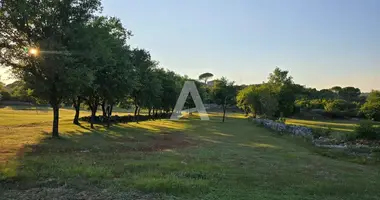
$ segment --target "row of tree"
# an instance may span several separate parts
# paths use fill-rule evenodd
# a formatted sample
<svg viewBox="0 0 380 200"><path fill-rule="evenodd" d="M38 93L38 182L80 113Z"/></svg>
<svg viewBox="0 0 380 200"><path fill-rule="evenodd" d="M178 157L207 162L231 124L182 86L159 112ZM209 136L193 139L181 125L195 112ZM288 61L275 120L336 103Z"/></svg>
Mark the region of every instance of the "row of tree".
<svg viewBox="0 0 380 200"><path fill-rule="evenodd" d="M131 48L126 41L132 36L131 31L125 29L118 18L101 16L96 14L101 10L101 0L75 0L59 1L19 0L21 1L3 0L0 7L0 65L11 67L12 72L19 81L16 83L23 85L22 91L27 91L26 96L32 96L36 101L50 103L54 114L52 133L54 137L58 136L59 113L60 105L69 103L73 105L76 111L73 123L78 124L79 115L81 104L86 104L91 112L91 128L93 126L98 108L102 108L103 117L110 119L114 106L127 107L134 106L137 121L141 109L147 109L149 115L159 112L169 112L173 109L184 81L188 80L187 76L183 77L173 72L158 67L159 62L152 60L149 52L143 49ZM198 88L203 88L201 94L203 98L213 99L225 108L227 104L235 96L229 91L233 84L222 78L211 88L206 88L205 84L197 82ZM207 79L213 76L209 73L205 73L199 77L207 83Z"/></svg>
<svg viewBox="0 0 380 200"><path fill-rule="evenodd" d="M53 109L54 115L52 133L54 137L58 136L59 112L61 104L72 104L76 111L73 122L78 125L79 114L81 105L85 103L91 112L91 128L99 108L101 108L103 117L109 121L114 105L127 108L133 106L135 110L135 117L137 121L141 109L148 109L148 115L159 112L171 112L176 102L184 82L190 78L160 68L158 62L153 60L147 50L136 48L131 48L128 44L128 40L132 35L131 31L125 29L118 18L98 15L101 9L101 0L56 0L50 1L28 0L2 0L0 7L0 65L10 67L17 81L12 87L12 92L8 93L10 99L19 96L21 100L27 98L31 101L50 104ZM359 88L349 87L343 88L339 87L323 90L318 90L295 84L287 72L277 68L270 75L266 83L247 86L236 86L225 78L214 80L212 84L208 86L208 80L213 77L211 73L201 74L196 84L204 102L220 104L224 113L223 122L227 106L236 104L248 113L270 117L291 116L300 108L312 108L315 102L322 102L324 110L328 110L360 108L369 117L378 116L379 104L378 93L374 92L367 100L360 96ZM194 106L190 96L187 102L187 106ZM8 95L3 92L1 96Z"/></svg>

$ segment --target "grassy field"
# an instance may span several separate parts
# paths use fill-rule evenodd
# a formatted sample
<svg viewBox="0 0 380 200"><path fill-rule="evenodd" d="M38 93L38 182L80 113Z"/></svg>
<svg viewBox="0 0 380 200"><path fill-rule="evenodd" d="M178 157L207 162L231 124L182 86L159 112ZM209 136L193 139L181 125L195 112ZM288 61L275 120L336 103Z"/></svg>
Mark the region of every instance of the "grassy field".
<svg viewBox="0 0 380 200"><path fill-rule="evenodd" d="M291 124L296 125L305 126L313 128L322 128L326 129L330 128L332 131L343 132L350 132L354 131L355 127L359 125L360 121L344 120L311 120L297 119L287 118L285 123L287 124ZM377 124L374 126L379 126L380 124L380 123L376 122L371 122Z"/></svg>
<svg viewBox="0 0 380 200"><path fill-rule="evenodd" d="M97 124L96 130L89 129L89 125L85 123L80 126L71 125L73 110L61 110L60 129L62 139L54 140L50 138L52 112L48 110L26 110L0 109L0 199L217 199L303 199L329 200L348 199L380 199L380 166L358 164L324 157L315 153L307 143L287 136L278 136L265 129L255 126L241 115L230 113L225 123L221 123L220 115L213 114L210 121L204 121L194 118L177 121L162 120L114 125L109 131Z"/></svg>

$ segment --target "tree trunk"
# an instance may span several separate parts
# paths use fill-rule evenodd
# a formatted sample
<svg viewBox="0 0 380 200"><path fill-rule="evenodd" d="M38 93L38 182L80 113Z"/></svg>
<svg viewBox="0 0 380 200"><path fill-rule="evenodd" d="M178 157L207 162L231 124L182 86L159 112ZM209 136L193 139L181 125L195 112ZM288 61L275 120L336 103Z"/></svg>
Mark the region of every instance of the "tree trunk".
<svg viewBox="0 0 380 200"><path fill-rule="evenodd" d="M104 120L106 118L107 114L105 106L105 102L106 104L105 100L103 100L101 105L102 109L102 113Z"/></svg>
<svg viewBox="0 0 380 200"><path fill-rule="evenodd" d="M52 105L53 109L53 116L54 116L53 120L52 137L54 138L58 138L59 136L58 128L59 124L59 106L57 103L56 105Z"/></svg>
<svg viewBox="0 0 380 200"><path fill-rule="evenodd" d="M227 97L225 97L223 107L222 105L223 109L223 118L222 122L226 121L225 120L225 116L227 103Z"/></svg>
<svg viewBox="0 0 380 200"><path fill-rule="evenodd" d="M138 118L137 113L139 108L136 104L135 107L134 117L136 122L138 122Z"/></svg>
<svg viewBox="0 0 380 200"><path fill-rule="evenodd" d="M141 108L139 106L137 115L140 116L140 112Z"/></svg>
<svg viewBox="0 0 380 200"><path fill-rule="evenodd" d="M75 109L75 114L73 122L74 124L79 125L79 121L80 107L81 101L79 95L76 100L75 98L73 101L73 105Z"/></svg>
<svg viewBox="0 0 380 200"><path fill-rule="evenodd" d="M112 115L113 105L112 103L109 107L106 108L108 108L107 113L108 117L107 115L107 126L109 129L110 125L110 120Z"/></svg>
<svg viewBox="0 0 380 200"><path fill-rule="evenodd" d="M96 104L90 107L91 109L91 128L94 129L94 126L96 115L98 105L99 104L95 103Z"/></svg>
<svg viewBox="0 0 380 200"><path fill-rule="evenodd" d="M222 122L226 121L225 120L226 106L223 106L223 118Z"/></svg>
<svg viewBox="0 0 380 200"><path fill-rule="evenodd" d="M148 118L151 119L151 112L152 108L149 107L148 112Z"/></svg>

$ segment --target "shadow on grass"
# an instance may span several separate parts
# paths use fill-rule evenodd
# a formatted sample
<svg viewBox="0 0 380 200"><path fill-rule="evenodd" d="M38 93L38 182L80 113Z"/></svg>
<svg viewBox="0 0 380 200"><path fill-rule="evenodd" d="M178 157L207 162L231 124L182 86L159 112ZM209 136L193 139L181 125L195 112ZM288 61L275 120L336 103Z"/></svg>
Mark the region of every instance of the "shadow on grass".
<svg viewBox="0 0 380 200"><path fill-rule="evenodd" d="M197 118L193 118L175 121L166 120L146 121L138 123L117 124L108 129L98 125L94 129L90 129L88 123L83 123L74 130L63 132L60 139L45 138L38 144L26 146L23 152L23 157L19 158L16 170L11 178L5 178L0 187L9 187L9 180L14 180L14 187L18 188L22 185L27 188L36 187L46 184L46 180L56 180L58 185L63 182L81 190L87 190L94 187L106 188L111 186L119 190L137 189L144 192L155 192L173 194L188 194L199 195L215 190L217 185L231 175L225 176L226 171L234 175L231 180L233 185L235 181L249 185L254 182L254 178L249 178L241 171L234 171L238 168L250 166L257 161L247 160L251 157L270 151L281 153L282 143L265 136L249 134L257 129L245 119L230 117L223 124L220 116L213 116L210 121L202 121ZM264 154L260 160L266 163Z"/></svg>

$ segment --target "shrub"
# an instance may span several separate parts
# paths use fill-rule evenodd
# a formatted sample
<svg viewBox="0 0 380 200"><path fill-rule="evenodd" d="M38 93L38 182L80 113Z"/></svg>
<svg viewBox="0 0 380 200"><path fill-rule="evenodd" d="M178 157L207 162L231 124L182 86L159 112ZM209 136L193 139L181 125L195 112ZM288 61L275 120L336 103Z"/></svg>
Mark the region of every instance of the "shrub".
<svg viewBox="0 0 380 200"><path fill-rule="evenodd" d="M324 104L323 100L317 99L312 99L314 100L310 100L310 105L309 103L310 109L324 109Z"/></svg>
<svg viewBox="0 0 380 200"><path fill-rule="evenodd" d="M362 114L366 116L367 118L371 120L380 121L380 102L366 102L361 108L360 110Z"/></svg>
<svg viewBox="0 0 380 200"><path fill-rule="evenodd" d="M331 112L336 111L342 111L350 109L353 109L357 106L351 102L348 102L344 100L340 99L334 99L336 100L331 100L326 102L324 106L325 111Z"/></svg>
<svg viewBox="0 0 380 200"><path fill-rule="evenodd" d="M378 135L378 128L375 128L371 122L362 122L355 128L355 132L357 133L357 138L362 139L374 140L379 138Z"/></svg>

